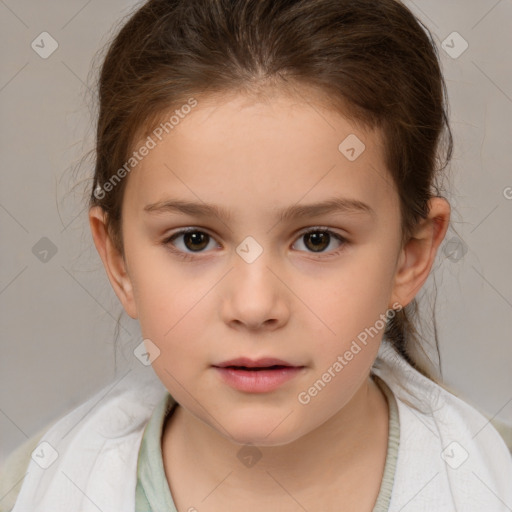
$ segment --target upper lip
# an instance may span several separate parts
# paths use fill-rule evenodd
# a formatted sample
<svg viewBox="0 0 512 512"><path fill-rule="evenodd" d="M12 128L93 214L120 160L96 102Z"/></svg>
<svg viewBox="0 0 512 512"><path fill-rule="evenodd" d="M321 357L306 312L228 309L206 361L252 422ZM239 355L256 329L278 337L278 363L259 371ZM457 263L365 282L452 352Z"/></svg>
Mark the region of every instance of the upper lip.
<svg viewBox="0 0 512 512"><path fill-rule="evenodd" d="M276 358L266 357L254 360L246 357L242 357L230 360L229 360L212 366L218 367L222 367L235 366L257 368L275 366L282 366L293 367L297 366L285 361Z"/></svg>

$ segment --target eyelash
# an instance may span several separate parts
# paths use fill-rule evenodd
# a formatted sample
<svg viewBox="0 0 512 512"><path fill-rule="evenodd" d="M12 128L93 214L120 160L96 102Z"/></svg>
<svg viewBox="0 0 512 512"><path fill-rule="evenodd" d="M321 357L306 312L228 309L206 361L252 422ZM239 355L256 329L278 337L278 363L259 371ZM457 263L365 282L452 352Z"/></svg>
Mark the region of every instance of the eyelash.
<svg viewBox="0 0 512 512"><path fill-rule="evenodd" d="M206 234L210 239L214 238L208 233L198 228L190 227L176 232L163 240L162 244L170 251L186 261L192 261L197 259L196 255L201 254L201 252L189 253L184 252L173 247L171 242L180 236L189 233L197 232ZM322 256L323 252L313 253L315 252L310 252L310 254L315 254L320 255L320 259L335 257L342 253L348 243L348 240L335 232L326 227L320 226L316 226L303 231L297 236L297 240L308 234L320 232L323 233L327 233L332 237L341 242L341 246L337 249L333 251L332 250L328 256Z"/></svg>

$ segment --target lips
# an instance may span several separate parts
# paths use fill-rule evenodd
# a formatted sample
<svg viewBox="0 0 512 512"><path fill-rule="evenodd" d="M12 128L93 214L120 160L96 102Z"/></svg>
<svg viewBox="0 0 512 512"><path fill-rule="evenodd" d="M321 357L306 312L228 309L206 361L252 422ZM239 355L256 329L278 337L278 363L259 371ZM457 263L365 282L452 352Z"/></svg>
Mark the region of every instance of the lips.
<svg viewBox="0 0 512 512"><path fill-rule="evenodd" d="M212 365L216 372L224 383L239 391L249 393L266 393L276 390L295 377L297 377L307 370L302 366L298 366L286 361L279 359L267 357L258 359L252 359L243 357L222 362L217 365Z"/></svg>
<svg viewBox="0 0 512 512"><path fill-rule="evenodd" d="M280 359L267 357L254 360L246 357L242 357L220 363L212 366L219 368L233 368L238 369L253 370L255 371L265 369L265 370L274 369L300 367L286 361Z"/></svg>

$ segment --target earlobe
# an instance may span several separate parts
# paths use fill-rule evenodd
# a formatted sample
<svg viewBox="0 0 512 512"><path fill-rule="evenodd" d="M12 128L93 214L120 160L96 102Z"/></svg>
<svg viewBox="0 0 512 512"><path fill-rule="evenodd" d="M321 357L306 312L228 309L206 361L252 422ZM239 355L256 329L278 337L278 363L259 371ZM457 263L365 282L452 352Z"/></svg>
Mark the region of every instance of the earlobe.
<svg viewBox="0 0 512 512"><path fill-rule="evenodd" d="M422 220L412 236L402 249L398 259L391 302L398 302L404 307L412 301L428 278L439 247L446 234L450 218L450 205L444 198L436 197L429 200L429 214L427 218Z"/></svg>
<svg viewBox="0 0 512 512"><path fill-rule="evenodd" d="M123 257L115 247L107 231L105 220L106 215L102 208L98 206L93 206L89 212L89 222L94 243L102 261L109 280L113 289L123 306L128 315L132 318L137 318L136 304L134 298L132 282L128 273L125 259Z"/></svg>

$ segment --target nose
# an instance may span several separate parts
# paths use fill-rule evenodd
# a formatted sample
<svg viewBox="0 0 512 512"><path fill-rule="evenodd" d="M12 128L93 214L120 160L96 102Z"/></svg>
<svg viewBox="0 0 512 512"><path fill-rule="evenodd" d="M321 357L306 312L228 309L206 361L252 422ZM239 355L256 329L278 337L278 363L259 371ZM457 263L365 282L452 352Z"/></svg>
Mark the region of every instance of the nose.
<svg viewBox="0 0 512 512"><path fill-rule="evenodd" d="M221 313L223 319L226 324L239 330L245 329L253 331L262 330L273 330L281 327L288 322L290 309L288 304L289 293L281 272L274 270L278 267L268 259L264 251L255 261L249 263L235 254L234 267L223 282Z"/></svg>

